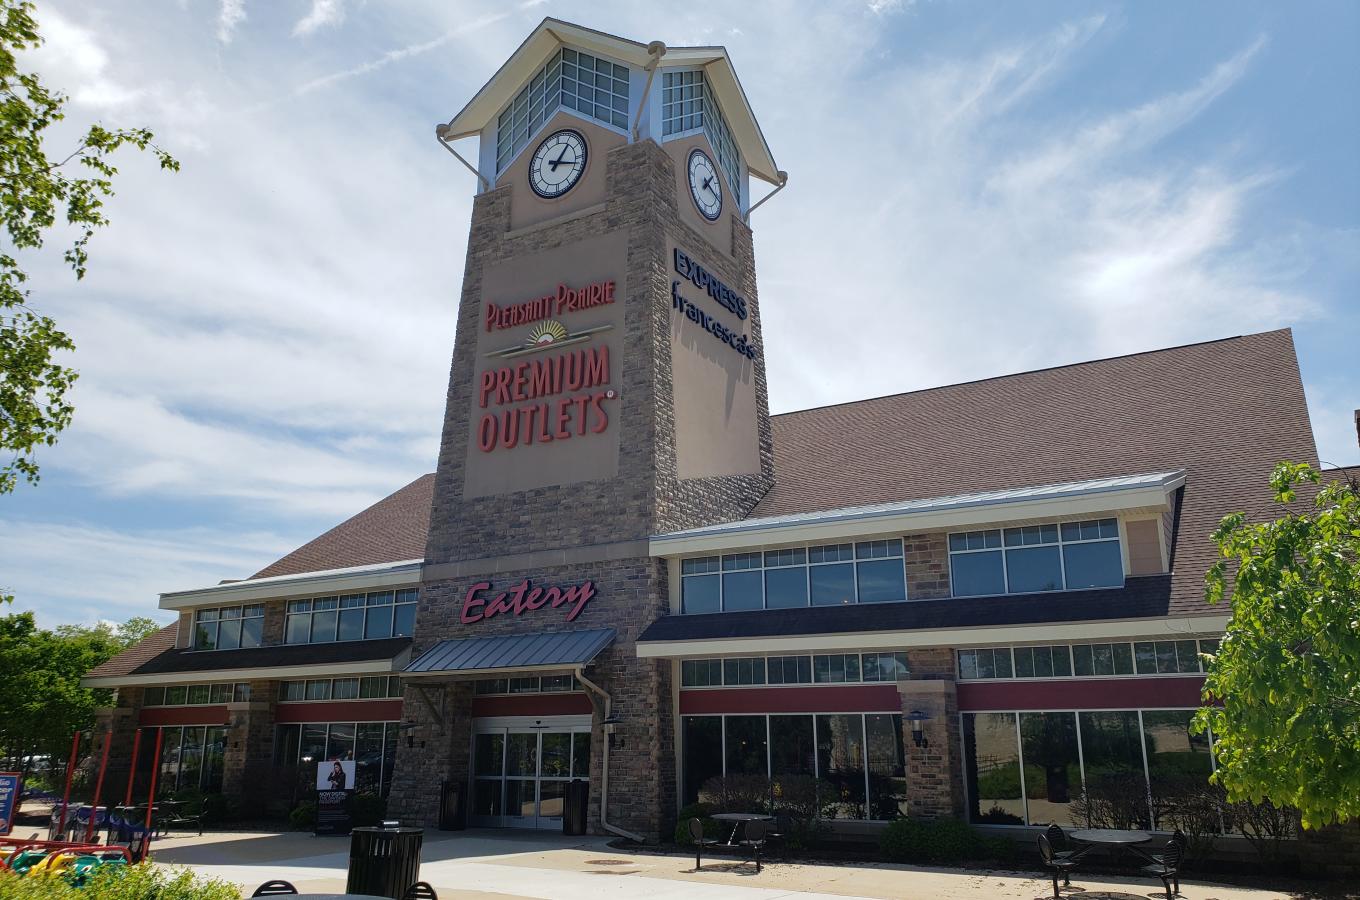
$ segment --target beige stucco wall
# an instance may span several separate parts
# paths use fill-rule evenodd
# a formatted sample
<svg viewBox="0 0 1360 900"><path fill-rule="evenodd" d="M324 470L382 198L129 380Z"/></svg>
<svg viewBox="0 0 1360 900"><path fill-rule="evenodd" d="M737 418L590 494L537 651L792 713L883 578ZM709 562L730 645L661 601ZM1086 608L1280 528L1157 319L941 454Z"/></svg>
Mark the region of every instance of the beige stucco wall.
<svg viewBox="0 0 1360 900"><path fill-rule="evenodd" d="M717 155L704 133L692 135L667 141L661 146L674 163L676 183L676 205L679 216L683 222L706 236L708 240L724 254L730 256L732 252L732 216L741 214L737 202L726 179L718 165ZM723 208L718 220L710 221L698 212L693 200L688 181L688 157L693 149L701 149L707 154L720 175L719 181L723 194Z"/></svg>
<svg viewBox="0 0 1360 900"><path fill-rule="evenodd" d="M559 109L542 130L533 136L528 144L496 181L496 186L511 184L514 188L510 204L510 229L515 230L556 218L603 203L606 196L605 155L611 150L627 143L625 136ZM528 168L537 147L544 139L563 128L578 131L587 141L587 164L579 182L564 195L553 199L540 198L529 185Z"/></svg>

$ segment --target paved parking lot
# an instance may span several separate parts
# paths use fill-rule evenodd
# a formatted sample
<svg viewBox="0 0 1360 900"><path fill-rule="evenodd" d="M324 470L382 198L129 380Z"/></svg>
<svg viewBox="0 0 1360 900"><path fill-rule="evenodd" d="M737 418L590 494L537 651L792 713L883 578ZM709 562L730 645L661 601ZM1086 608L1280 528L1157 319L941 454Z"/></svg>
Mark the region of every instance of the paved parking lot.
<svg viewBox="0 0 1360 900"><path fill-rule="evenodd" d="M605 838L483 830L453 833L427 832L420 876L434 886L443 899L533 898L546 900L662 900L681 898L745 900L887 898L1008 898L1038 900L1051 897L1051 884L1034 873L924 868L878 864L821 864L774 862L757 875L753 866L722 856L695 872L692 857L620 852L609 847ZM345 887L349 839L316 837L297 833L225 833L158 840L154 857L159 863L190 865L197 871L240 884L246 897L260 882L283 877L304 891L338 891ZM1163 896L1159 883L1146 879L1085 876L1079 872L1066 896L1083 900L1146 900ZM1181 882L1185 900L1283 900L1301 895L1212 884L1191 879Z"/></svg>

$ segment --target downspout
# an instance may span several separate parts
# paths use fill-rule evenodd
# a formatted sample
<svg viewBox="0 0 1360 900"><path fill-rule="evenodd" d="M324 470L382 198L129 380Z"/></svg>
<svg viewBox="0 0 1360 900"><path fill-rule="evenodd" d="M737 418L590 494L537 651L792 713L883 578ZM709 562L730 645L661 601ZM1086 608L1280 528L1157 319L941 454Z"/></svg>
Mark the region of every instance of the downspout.
<svg viewBox="0 0 1360 900"><path fill-rule="evenodd" d="M781 170L777 172L779 182L776 188L747 210L743 217L743 221L749 224L749 220L750 216L756 209L782 190L787 185L788 177L787 172Z"/></svg>
<svg viewBox="0 0 1360 900"><path fill-rule="evenodd" d="M647 47L650 58L643 68L647 73L647 79L632 129L632 141L637 142L640 138L640 121L647 104L656 69L659 64L661 58L667 51L666 45L660 41L653 41Z"/></svg>
<svg viewBox="0 0 1360 900"><path fill-rule="evenodd" d="M609 721L612 714L612 696L585 676L582 667L578 667L575 672L577 680L590 691L596 694L602 699L604 715L603 723L604 729L600 800L600 824L603 829L618 836L624 837L639 843L647 843L642 836L613 825L607 821L608 789L609 785L609 739L612 732L613 723Z"/></svg>
<svg viewBox="0 0 1360 900"><path fill-rule="evenodd" d="M435 134L439 143L470 171L476 176L481 186L482 192L491 189L488 180L449 144L445 137L445 125L437 124Z"/></svg>

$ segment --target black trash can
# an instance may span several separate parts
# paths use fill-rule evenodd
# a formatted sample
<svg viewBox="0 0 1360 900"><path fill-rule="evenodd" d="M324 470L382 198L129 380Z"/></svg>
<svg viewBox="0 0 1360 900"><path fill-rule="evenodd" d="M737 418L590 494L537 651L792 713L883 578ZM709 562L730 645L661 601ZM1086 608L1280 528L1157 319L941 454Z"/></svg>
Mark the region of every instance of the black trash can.
<svg viewBox="0 0 1360 900"><path fill-rule="evenodd" d="M466 810L463 800L463 785L458 782L443 781L441 785L441 797L439 823L439 828L444 831L463 830L467 828L466 817Z"/></svg>
<svg viewBox="0 0 1360 900"><path fill-rule="evenodd" d="M586 834L589 796L589 782L577 779L570 782L566 789L565 806L563 818L563 833L567 835L582 835Z"/></svg>
<svg viewBox="0 0 1360 900"><path fill-rule="evenodd" d="M347 887L346 892L396 898L402 898L413 884L419 880L420 858L424 829L411 827L382 828L362 827L352 829Z"/></svg>

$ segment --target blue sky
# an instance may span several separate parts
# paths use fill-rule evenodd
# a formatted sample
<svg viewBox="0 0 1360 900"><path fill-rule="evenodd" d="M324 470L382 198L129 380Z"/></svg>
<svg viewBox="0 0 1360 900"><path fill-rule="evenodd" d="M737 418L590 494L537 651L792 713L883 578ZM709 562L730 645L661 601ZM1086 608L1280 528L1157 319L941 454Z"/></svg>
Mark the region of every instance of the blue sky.
<svg viewBox="0 0 1360 900"><path fill-rule="evenodd" d="M155 613L155 594L246 575L434 466L474 182L432 136L547 14L646 41L727 46L790 187L753 217L773 412L1291 325L1322 459L1360 463L1351 413L1360 403L1360 67L1352 50L1360 9L1355 3L846 2L842 3L404 2L217 0L93 4L40 2L45 45L31 62L72 97L71 123L146 124L184 164L180 175L160 174L148 160L126 158L111 229L95 238L90 276L76 285L53 253L30 257L35 305L60 319L78 342L77 420L58 446L42 453L43 482L0 499L0 582L47 625Z"/></svg>

